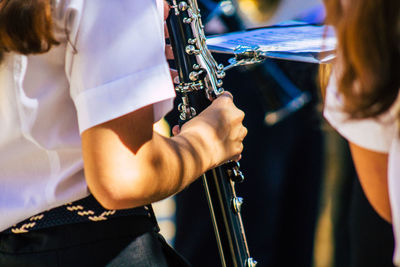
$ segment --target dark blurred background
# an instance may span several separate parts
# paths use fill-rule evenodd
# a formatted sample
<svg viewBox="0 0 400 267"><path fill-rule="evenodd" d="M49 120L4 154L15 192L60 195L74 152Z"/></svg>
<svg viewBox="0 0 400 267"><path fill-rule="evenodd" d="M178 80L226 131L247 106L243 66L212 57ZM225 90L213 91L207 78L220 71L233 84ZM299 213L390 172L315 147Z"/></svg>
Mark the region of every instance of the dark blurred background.
<svg viewBox="0 0 400 267"><path fill-rule="evenodd" d="M245 149L242 155L241 168L247 179L236 187L238 195L244 198L242 214L251 256L259 262L258 267L290 266L309 267L392 266L393 238L390 225L381 220L368 204L358 182L350 157L346 141L337 135L322 118L322 103L321 90L318 76L320 65L293 61L268 59L262 65L236 68L228 71L223 87L233 93L236 105L246 113L244 124L250 130L244 142ZM323 23L325 13L321 2L317 0L267 0L263 1L253 0L221 1L215 0L198 0L207 36L257 27L264 27L291 20L317 24ZM206 199L200 180L175 196L176 210L174 219L176 231L170 242L195 266L221 266ZM265 123L265 114L281 110L292 100L305 94L309 102L276 123L270 124ZM170 125L176 125L178 116L174 110L166 118ZM217 61L226 65L229 55L213 54Z"/></svg>

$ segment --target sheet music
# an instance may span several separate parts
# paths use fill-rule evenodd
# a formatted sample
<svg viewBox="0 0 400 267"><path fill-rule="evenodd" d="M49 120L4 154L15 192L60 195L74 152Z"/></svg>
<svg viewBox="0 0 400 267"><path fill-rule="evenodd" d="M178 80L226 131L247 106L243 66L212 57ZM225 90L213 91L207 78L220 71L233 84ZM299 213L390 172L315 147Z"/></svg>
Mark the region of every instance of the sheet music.
<svg viewBox="0 0 400 267"><path fill-rule="evenodd" d="M275 57L285 59L300 61L320 63L333 59L336 46L336 40L333 28L328 26L300 25L292 26L279 26L226 34L220 36L208 37L207 44L211 51L226 53L234 53L235 48L241 45L253 47L258 46L261 51L268 57Z"/></svg>

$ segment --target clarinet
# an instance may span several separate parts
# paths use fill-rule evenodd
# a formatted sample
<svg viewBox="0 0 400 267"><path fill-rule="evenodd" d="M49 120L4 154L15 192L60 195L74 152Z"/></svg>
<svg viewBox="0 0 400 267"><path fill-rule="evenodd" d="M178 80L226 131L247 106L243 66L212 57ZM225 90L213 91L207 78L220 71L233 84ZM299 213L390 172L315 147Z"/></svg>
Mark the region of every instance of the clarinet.
<svg viewBox="0 0 400 267"><path fill-rule="evenodd" d="M177 94L182 100L178 107L179 113L179 124L181 125L195 116L211 104L214 99L223 93L222 80L225 75L224 66L216 63L206 45L206 40L202 25L200 12L196 0L168 0L170 11L167 21L167 25L170 37L170 41L173 51L180 82L176 87ZM202 177L203 183L209 207L222 265L224 267L254 267L257 263L250 256L240 212L243 199L236 196L234 184L243 181L244 177L239 168L239 163L231 161L208 171Z"/></svg>

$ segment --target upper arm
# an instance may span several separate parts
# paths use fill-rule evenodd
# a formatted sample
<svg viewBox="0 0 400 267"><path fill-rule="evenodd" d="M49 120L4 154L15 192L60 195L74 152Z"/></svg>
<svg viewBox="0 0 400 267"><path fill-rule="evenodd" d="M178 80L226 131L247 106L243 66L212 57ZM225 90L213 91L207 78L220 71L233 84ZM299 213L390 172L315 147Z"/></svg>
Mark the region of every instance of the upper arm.
<svg viewBox="0 0 400 267"><path fill-rule="evenodd" d="M175 94L164 52L163 23L162 16L158 10L155 1L115 1L99 0L84 2L78 22L73 24L78 28L70 33L77 33L70 39L76 49L76 53L68 49L66 57L66 70L70 85L70 93L76 108L79 127L82 137L82 146L86 179L91 191L103 205L110 199L123 199L129 195L132 201L143 195L145 176L142 172L147 170L148 153L143 157L138 156L154 136L152 123L172 107L172 100ZM131 207L137 203L120 201L122 206Z"/></svg>
<svg viewBox="0 0 400 267"><path fill-rule="evenodd" d="M388 191L387 173L388 167L388 154L386 153L377 152L363 148L355 144L350 142L350 148L359 179L366 196L372 206L380 216L390 223L391 217L390 203Z"/></svg>
<svg viewBox="0 0 400 267"><path fill-rule="evenodd" d="M134 199L136 195L130 192L136 192L139 198L142 195L141 190L143 190L143 181L138 180L143 177L140 172L143 168L137 158L138 151L148 142L152 139L153 131L153 107L150 105L123 116L90 128L86 130L82 133L82 148L86 180L91 191L100 202L106 206L109 199L120 199L125 194L123 190L130 191L129 195Z"/></svg>

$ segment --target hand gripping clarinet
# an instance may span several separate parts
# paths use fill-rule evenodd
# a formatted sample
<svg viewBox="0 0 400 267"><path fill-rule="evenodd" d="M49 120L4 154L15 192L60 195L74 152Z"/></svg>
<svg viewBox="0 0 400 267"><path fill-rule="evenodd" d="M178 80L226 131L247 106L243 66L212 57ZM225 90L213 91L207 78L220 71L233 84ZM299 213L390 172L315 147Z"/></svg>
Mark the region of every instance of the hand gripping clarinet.
<svg viewBox="0 0 400 267"><path fill-rule="evenodd" d="M174 54L176 66L180 80L180 84L176 86L176 90L182 101L178 108L180 112L180 123L182 124L195 116L203 110L219 95L224 92L221 79L225 76L223 65L218 65L207 48L201 18L196 0L168 0L170 11L167 23L170 39ZM209 206L218 245L221 261L223 267L253 267L257 264L250 256L240 212L242 199L236 196L234 182L240 182L244 179L237 162L228 162L203 174L203 183Z"/></svg>

